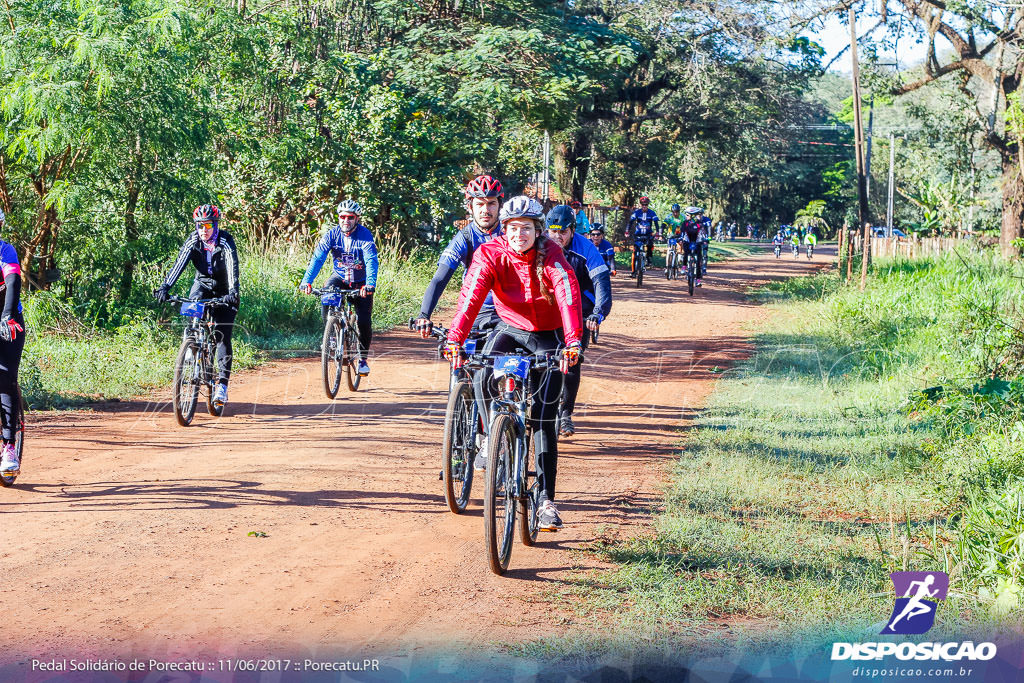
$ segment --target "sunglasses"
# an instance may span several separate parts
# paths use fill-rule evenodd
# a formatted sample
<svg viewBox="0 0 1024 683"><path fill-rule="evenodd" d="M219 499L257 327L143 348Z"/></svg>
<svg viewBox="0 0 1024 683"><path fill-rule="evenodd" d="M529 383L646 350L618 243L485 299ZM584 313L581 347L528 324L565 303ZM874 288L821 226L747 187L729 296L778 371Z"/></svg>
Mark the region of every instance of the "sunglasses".
<svg viewBox="0 0 1024 683"><path fill-rule="evenodd" d="M197 222L196 227L200 229L213 229L214 227L213 222Z"/></svg>
<svg viewBox="0 0 1024 683"><path fill-rule="evenodd" d="M339 216L339 220L350 220L354 221L358 219L358 216L357 216L353 214L344 214L346 215L341 215Z"/></svg>

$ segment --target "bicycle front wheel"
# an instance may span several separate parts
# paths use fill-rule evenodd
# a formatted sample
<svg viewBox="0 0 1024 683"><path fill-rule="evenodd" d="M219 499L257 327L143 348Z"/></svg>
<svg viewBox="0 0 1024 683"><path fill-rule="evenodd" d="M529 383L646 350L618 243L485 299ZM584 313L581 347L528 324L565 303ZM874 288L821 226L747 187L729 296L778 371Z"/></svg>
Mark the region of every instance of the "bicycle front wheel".
<svg viewBox="0 0 1024 683"><path fill-rule="evenodd" d="M539 529L538 516L539 483L536 476L536 462L533 445L533 439L527 434L528 449L526 467L526 497L519 502L520 528L520 539L525 546L531 546L535 544Z"/></svg>
<svg viewBox="0 0 1024 683"><path fill-rule="evenodd" d="M697 266L695 258L691 256L688 261L687 275L688 291L689 295L693 297L696 276L695 273Z"/></svg>
<svg viewBox="0 0 1024 683"><path fill-rule="evenodd" d="M637 275L636 284L637 288L642 288L643 278L646 267L645 261L641 257L637 270Z"/></svg>
<svg viewBox="0 0 1024 683"><path fill-rule="evenodd" d="M473 473L471 459L475 451L477 427L474 411L474 399L472 387L468 382L461 381L454 384L447 406L445 420L445 432L442 457L442 476L445 486L445 498L451 512L458 514L465 510L469 500Z"/></svg>
<svg viewBox="0 0 1024 683"><path fill-rule="evenodd" d="M189 426L194 416L198 400L200 380L202 376L201 360L199 356L199 348L193 338L187 337L182 343L177 356L175 364L173 397L175 416L180 426Z"/></svg>
<svg viewBox="0 0 1024 683"><path fill-rule="evenodd" d="M328 319L324 330L322 342L322 373L325 392L329 399L334 399L340 387L343 365L343 344L342 337L343 329L340 321L337 316L332 315Z"/></svg>
<svg viewBox="0 0 1024 683"><path fill-rule="evenodd" d="M490 569L500 576L507 570L511 554L514 532L516 510L514 484L515 478L512 469L516 444L516 435L512 420L508 415L497 415L491 423L484 504L485 542Z"/></svg>

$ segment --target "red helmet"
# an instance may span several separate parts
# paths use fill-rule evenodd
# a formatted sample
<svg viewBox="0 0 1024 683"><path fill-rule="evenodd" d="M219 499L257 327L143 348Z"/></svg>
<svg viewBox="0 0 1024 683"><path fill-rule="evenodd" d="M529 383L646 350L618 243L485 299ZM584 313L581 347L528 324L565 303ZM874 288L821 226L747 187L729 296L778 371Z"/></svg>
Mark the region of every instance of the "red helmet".
<svg viewBox="0 0 1024 683"><path fill-rule="evenodd" d="M217 206L208 204L197 207L193 213L193 221L198 223L208 221L213 222L215 228L219 224L220 212Z"/></svg>
<svg viewBox="0 0 1024 683"><path fill-rule="evenodd" d="M465 197L468 201L472 198L495 198L504 199L504 194L502 184L496 179L489 175L481 175L470 181L465 190Z"/></svg>
<svg viewBox="0 0 1024 683"><path fill-rule="evenodd" d="M570 207L574 209L578 209L582 208L582 205L580 201L574 200L570 203Z"/></svg>
<svg viewBox="0 0 1024 683"><path fill-rule="evenodd" d="M641 196L639 199L639 203L642 204L647 204L650 202L649 197L645 196Z"/></svg>

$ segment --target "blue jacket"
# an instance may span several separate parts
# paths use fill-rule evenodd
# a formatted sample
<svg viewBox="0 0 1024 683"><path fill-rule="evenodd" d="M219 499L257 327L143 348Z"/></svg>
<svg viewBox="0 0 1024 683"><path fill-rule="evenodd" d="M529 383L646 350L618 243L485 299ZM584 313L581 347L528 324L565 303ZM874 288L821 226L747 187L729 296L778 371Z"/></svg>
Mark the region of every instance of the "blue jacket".
<svg viewBox="0 0 1024 683"><path fill-rule="evenodd" d="M656 213L651 209L641 209L637 208L632 213L629 222L629 227L642 235L652 235L659 225L659 219ZM648 230L641 233L641 226L648 228Z"/></svg>
<svg viewBox="0 0 1024 683"><path fill-rule="evenodd" d="M593 291L586 291L581 281L581 295L589 300L594 306L593 310L601 315L602 320L610 313L612 302L609 268L597 247L587 238L580 234L574 234L573 238L568 247L568 251L578 254L585 260L589 276L594 286Z"/></svg>
<svg viewBox="0 0 1024 683"><path fill-rule="evenodd" d="M332 258L334 273L344 281L353 285L364 285L375 288L379 261L373 236L367 228L360 224L348 236L338 227L334 227L318 242L308 267L303 277L302 284L311 284L319 273L328 255Z"/></svg>
<svg viewBox="0 0 1024 683"><path fill-rule="evenodd" d="M597 249L610 269L614 269L613 265L614 261L615 253L613 245L607 239L602 239L600 245L597 245Z"/></svg>

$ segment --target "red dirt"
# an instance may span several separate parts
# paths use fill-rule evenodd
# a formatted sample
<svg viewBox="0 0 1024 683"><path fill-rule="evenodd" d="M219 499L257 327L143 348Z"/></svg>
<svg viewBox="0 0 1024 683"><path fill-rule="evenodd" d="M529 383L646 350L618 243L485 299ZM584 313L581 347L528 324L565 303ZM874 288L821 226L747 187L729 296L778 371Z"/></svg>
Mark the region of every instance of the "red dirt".
<svg viewBox="0 0 1024 683"><path fill-rule="evenodd" d="M690 300L681 281L669 283L653 272L641 291L623 276L615 279L615 306L598 345L588 352L576 421L579 433L560 445L559 505L567 527L557 534L543 534L533 549L516 543L506 577L491 575L484 556L479 479L468 513L455 517L446 508L437 474L448 371L428 343L402 331L377 337L364 389L328 402L321 388L318 359L284 360L236 377L224 419L198 414L190 428L177 428L168 404L137 400L73 412L30 415L25 468L15 487L0 491L5 541L0 553L4 577L0 590L6 626L0 633L0 645L8 660L68 653L166 658L191 654L314 655L332 650L365 651L381 647L427 648L450 644L483 649L496 642L525 642L573 628L574 616L541 599L577 572L602 566L586 549L597 539L649 533L652 512L660 503L659 491L686 426L724 371L750 352L748 326L764 312L742 292L767 278L803 275L833 259L834 248L820 249L817 261L774 259L767 246L762 254L713 266L705 286Z"/></svg>

